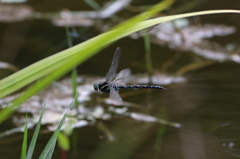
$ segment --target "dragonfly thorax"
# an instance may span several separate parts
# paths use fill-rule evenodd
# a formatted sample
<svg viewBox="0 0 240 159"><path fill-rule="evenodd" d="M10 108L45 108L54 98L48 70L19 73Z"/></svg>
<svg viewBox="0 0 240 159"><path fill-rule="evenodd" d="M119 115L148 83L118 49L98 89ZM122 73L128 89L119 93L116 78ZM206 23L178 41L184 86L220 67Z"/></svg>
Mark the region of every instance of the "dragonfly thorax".
<svg viewBox="0 0 240 159"><path fill-rule="evenodd" d="M94 84L93 85L95 91L104 92L110 92L110 85L105 81L101 81L103 82L99 82Z"/></svg>

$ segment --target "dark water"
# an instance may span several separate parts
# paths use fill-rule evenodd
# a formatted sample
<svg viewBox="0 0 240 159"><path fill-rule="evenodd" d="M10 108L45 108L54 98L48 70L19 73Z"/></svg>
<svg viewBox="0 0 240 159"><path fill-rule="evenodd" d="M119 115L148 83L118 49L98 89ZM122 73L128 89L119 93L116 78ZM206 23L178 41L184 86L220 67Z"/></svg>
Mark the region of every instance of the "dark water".
<svg viewBox="0 0 240 159"><path fill-rule="evenodd" d="M168 91L161 91L155 90L150 92L146 92L135 96L126 96L125 101L143 105L143 107L137 108L130 108L130 111L135 111L162 118L182 124L182 128L175 128L160 124L138 121L132 119L128 117L118 116L109 121L100 121L93 125L74 130L73 134L70 138L72 143L70 152L62 152L57 145L53 158L58 158L65 155L69 158L112 159L124 159L128 158L139 159L151 158L156 159L162 158L167 159L232 159L240 158L240 65L233 62L227 61L217 63L201 69L192 71L183 76L188 80L183 83L167 85ZM21 68L68 47L64 28L54 27L46 20L30 20L16 23L1 23L4 29L1 30L1 38L2 42L11 42L9 47L12 45L19 46L14 49L9 49L6 53L0 52L1 60L12 63ZM91 59L87 61L79 67L80 74L95 75L104 75L110 64L103 62L106 59L111 60L113 52L117 46L121 46L124 51L119 68L130 67L135 73L144 72L144 56L142 51L144 48L142 40L133 40L125 39L119 41ZM19 158L20 154L23 135L22 132L0 139L0 154L1 158L12 159ZM80 2L74 1L66 4L52 1L51 3L28 3L35 9L42 11L54 11L59 10L65 7L74 9L91 9L84 3L79 4L79 8L74 5ZM156 69L160 68L162 63L174 53L167 48L153 45L153 64ZM239 29L239 23L236 16L228 15L219 15L215 16L211 15L202 19L203 21L234 25ZM41 132L36 149L34 158L37 158L52 134ZM208 1L207 5L200 5L201 10L210 9L222 9L225 4ZM108 128L115 138L115 141L109 141L105 133L100 130L97 125L102 122ZM185 53L189 55L183 55L170 71L173 72L180 66L190 60L189 53ZM84 36L91 38L99 33L93 29L80 28ZM223 38L223 42L228 42L239 43L239 31L231 37ZM1 125L1 131L9 129L12 125L11 118ZM238 1L233 0L225 3L228 8L236 8ZM16 41L12 41L6 38L5 33L8 37L8 32L10 32L12 37L16 37ZM81 39L77 39L73 42L78 43L85 41ZM123 95L132 91L122 91ZM31 129L29 135L29 140L31 139L32 131ZM136 2L136 4L144 4L145 2ZM164 53L159 55L159 49ZM2 76L10 73L3 72Z"/></svg>

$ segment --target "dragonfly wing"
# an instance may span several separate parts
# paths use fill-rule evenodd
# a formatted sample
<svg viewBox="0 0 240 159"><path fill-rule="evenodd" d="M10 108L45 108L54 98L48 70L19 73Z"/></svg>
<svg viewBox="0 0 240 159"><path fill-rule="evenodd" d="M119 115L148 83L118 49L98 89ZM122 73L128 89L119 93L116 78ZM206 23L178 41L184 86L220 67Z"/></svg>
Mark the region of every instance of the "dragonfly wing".
<svg viewBox="0 0 240 159"><path fill-rule="evenodd" d="M119 91L114 89L115 88L110 87L110 98L117 101L122 101L122 99L120 95L119 96Z"/></svg>
<svg viewBox="0 0 240 159"><path fill-rule="evenodd" d="M116 73L117 69L120 56L121 52L121 49L118 47L115 52L114 55L111 65L108 72L106 76L106 82L109 82L113 80L113 79L116 75Z"/></svg>
<svg viewBox="0 0 240 159"><path fill-rule="evenodd" d="M116 78L113 82L115 85L124 85L126 83L127 77L129 77L131 74L131 70L129 69L124 69L120 71Z"/></svg>

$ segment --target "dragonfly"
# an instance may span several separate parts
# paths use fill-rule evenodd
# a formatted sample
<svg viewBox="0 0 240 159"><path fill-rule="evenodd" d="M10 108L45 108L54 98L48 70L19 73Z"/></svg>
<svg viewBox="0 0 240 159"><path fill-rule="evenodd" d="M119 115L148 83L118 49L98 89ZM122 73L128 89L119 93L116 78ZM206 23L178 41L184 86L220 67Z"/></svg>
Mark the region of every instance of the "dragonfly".
<svg viewBox="0 0 240 159"><path fill-rule="evenodd" d="M112 62L107 74L106 75L105 81L98 82L93 84L93 86L94 90L99 92L108 93L110 92L110 99L116 100L118 101L122 101L122 99L119 94L119 90L122 89L145 89L158 89L167 90L164 87L155 85L125 85L125 84L127 77L129 77L131 73L131 70L127 68L120 71L116 77L116 73L118 66L118 64L121 52L121 49L118 47L115 52L114 55Z"/></svg>

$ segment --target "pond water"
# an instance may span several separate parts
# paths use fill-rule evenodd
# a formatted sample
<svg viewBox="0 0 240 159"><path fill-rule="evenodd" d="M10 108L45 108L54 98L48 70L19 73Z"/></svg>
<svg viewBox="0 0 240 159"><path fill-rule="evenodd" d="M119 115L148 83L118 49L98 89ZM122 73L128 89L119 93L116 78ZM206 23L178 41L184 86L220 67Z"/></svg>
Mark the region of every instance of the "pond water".
<svg viewBox="0 0 240 159"><path fill-rule="evenodd" d="M132 72L130 83L135 84L143 83L147 79L145 61L143 37L135 40L128 37L115 43L78 67L80 79L78 88L82 93L78 100L87 108L81 121L86 121L85 125L77 126L69 138L71 142L71 150L66 152L56 146L53 158L116 159L125 159L130 158L143 159L150 158L157 159L161 158L168 159L234 159L240 157L240 70L240 61L230 59L233 55L239 59L239 25L236 21L236 16L228 15L220 16L203 19L208 24L210 20L217 24L227 24L236 29L229 35L211 38L211 41L218 42L219 46L207 41L202 42L206 48L210 49L209 45L214 45L214 51L227 48L224 46L235 47L233 52L221 52L226 54L226 59L220 60L207 57L198 53L193 53L192 48L184 49L162 41L162 46L154 40L152 45L152 61L157 79L154 84L162 85L168 89L167 91L157 90L124 90L119 92L121 96L130 106L114 107L105 101L108 95L93 92L92 83L103 79L110 65L114 51L119 45L123 50L118 69L131 68ZM8 55L0 53L1 60L21 68L66 48L67 44L64 27L57 27L49 23L49 19L27 20L15 22L1 22L5 29L1 29L2 39L1 51L8 50ZM0 157L8 159L19 158L23 136L23 132L17 132L0 138ZM25 112L31 112L30 118L41 109L32 107L31 100L15 114L1 125L0 129L1 133L16 127L16 124L21 124L20 119L24 117ZM47 102L49 109L61 116L66 104L61 102L71 96L71 91L53 91L60 88L53 85L45 91L45 95L52 95L50 102L56 98L60 106L57 111L51 104ZM52 134L48 125L54 125L55 121L47 122L52 114L45 119L47 124L42 127L33 158L37 158L45 146ZM76 11L75 3L67 4L60 3L58 8L53 1L51 5L43 4L28 4L34 10L48 12L53 12L66 6ZM82 32L81 38L76 38L73 42L77 44L100 33L99 26L86 27L76 27L78 32ZM176 127L147 120L161 119L171 122L181 124L181 127ZM102 110L102 116L94 116L92 112L96 112ZM82 3L81 10L90 9L86 4ZM1 77L11 73L9 70L1 73ZM30 129L28 140L32 137L33 129ZM12 48L4 44L16 44ZM58 82L65 86L70 85L60 81ZM66 75L63 80L67 80L70 76ZM7 37L14 38L14 42L5 37ZM200 61L202 65L194 66ZM33 101L40 100L37 96ZM215 1L210 1L206 4L211 4ZM200 6L203 10L208 7ZM134 2L141 4L146 2ZM125 11L124 16L129 15ZM115 113L120 110L123 113ZM42 99L47 100L47 97Z"/></svg>

